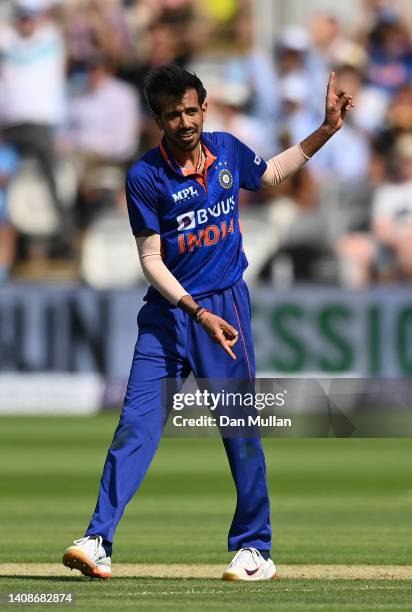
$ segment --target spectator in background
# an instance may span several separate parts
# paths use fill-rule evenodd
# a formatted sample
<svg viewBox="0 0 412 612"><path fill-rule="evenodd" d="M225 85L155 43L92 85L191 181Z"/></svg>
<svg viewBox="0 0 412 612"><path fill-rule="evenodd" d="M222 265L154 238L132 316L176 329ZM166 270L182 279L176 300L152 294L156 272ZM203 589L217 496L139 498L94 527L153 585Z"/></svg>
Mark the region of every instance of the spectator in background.
<svg viewBox="0 0 412 612"><path fill-rule="evenodd" d="M246 13L241 13L236 22L236 28L238 52L236 56L227 61L224 70L224 80L231 85L248 87L250 92L247 109L252 116L264 124L265 129L275 131L275 121L279 118L280 108L279 83L274 64L271 58L262 52L254 39L253 32L253 21L252 16Z"/></svg>
<svg viewBox="0 0 412 612"><path fill-rule="evenodd" d="M406 25L401 22L395 12L389 8L379 14L374 28L370 33L367 48L369 59L367 75L369 82L376 87L391 95L397 90L411 81L412 77L412 49L410 33Z"/></svg>
<svg viewBox="0 0 412 612"><path fill-rule="evenodd" d="M393 146L397 138L404 133L412 132L412 86L409 84L399 88L390 101L387 111L385 119L382 123L381 138L382 146L389 156Z"/></svg>
<svg viewBox="0 0 412 612"><path fill-rule="evenodd" d="M380 280L412 279L412 134L408 133L399 137L395 144L394 155L397 165L398 182L384 185L377 189L374 198L372 212L372 227L375 240L377 244L375 255L375 264L377 275Z"/></svg>
<svg viewBox="0 0 412 612"><path fill-rule="evenodd" d="M352 45L347 48L347 53L341 55L342 60L337 69L341 86L346 88L353 93L355 106L352 121L353 126L362 133L373 137L380 134L383 130L386 116L390 102L390 96L385 92L378 88L365 83L363 77L366 59L361 50Z"/></svg>
<svg viewBox="0 0 412 612"><path fill-rule="evenodd" d="M126 65L132 60L134 47L133 31L128 22L126 13L120 0L104 0L104 2L93 0L74 0L66 6L65 28L68 50L69 74L80 72L86 67L89 60L97 50L108 56L115 67Z"/></svg>
<svg viewBox="0 0 412 612"><path fill-rule="evenodd" d="M189 32L193 26L188 8L184 2L182 8L179 2L178 10L175 14L173 11L167 13L161 12L157 20L150 22L143 38L143 43L139 40L138 53L132 63L124 67L118 72L118 76L133 86L140 96L143 91L144 77L152 68L169 64L174 64L184 67L189 59L192 50L188 44ZM145 148L155 147L159 142L159 133L153 121L146 120L143 125L142 137Z"/></svg>
<svg viewBox="0 0 412 612"><path fill-rule="evenodd" d="M316 83L320 77L323 82L331 70L332 70L338 65L345 64L365 67L366 59L366 52L364 48L364 43L359 43L353 40L342 32L341 24L338 19L334 14L324 13L316 13L310 20L309 28L311 40L309 63L310 70L319 73L319 77L316 78Z"/></svg>
<svg viewBox="0 0 412 612"><path fill-rule="evenodd" d="M409 2L404 0L362 0L359 7L360 11L352 28L355 40L359 41L362 46L367 46L368 37L378 22L388 14L394 15L402 22L410 26L412 22L411 17L412 17L410 9L408 6Z"/></svg>
<svg viewBox="0 0 412 612"><path fill-rule="evenodd" d="M306 64L310 74L311 83L313 90L321 88L336 64L336 54L345 42L341 32L340 23L335 15L327 13L317 13L310 19L309 28L310 41L307 55ZM318 107L320 112L324 110L320 107Z"/></svg>
<svg viewBox="0 0 412 612"><path fill-rule="evenodd" d="M304 138L304 134L313 132L319 124L319 118L307 102L310 95L310 90L308 80L299 78L299 75L293 73L284 77L281 82L280 96L281 98L281 113L278 124L279 138L285 148L290 147L297 137L299 143Z"/></svg>
<svg viewBox="0 0 412 612"><path fill-rule="evenodd" d="M132 64L123 68L120 72L120 76L132 84L139 92L143 91L144 76L150 69L158 66L170 64L185 65L187 58L185 54L184 40L180 35L180 24L177 24L167 18L161 18L160 20L150 24L146 33L145 45L138 56Z"/></svg>
<svg viewBox="0 0 412 612"><path fill-rule="evenodd" d="M89 60L87 88L84 92L72 98L69 105L69 142L78 154L114 160L120 163L128 162L136 151L139 144L140 102L133 89L113 75L113 67L110 59L105 55L97 53Z"/></svg>
<svg viewBox="0 0 412 612"><path fill-rule="evenodd" d="M63 138L62 145L68 153L70 150L80 178L82 196L87 201L93 201L96 184L102 176L98 169L110 167L124 170L137 151L139 146L141 123L140 101L134 89L114 76L111 60L103 54L96 54L89 60L87 90L70 100L69 127ZM121 177L119 182L123 182L123 173L115 175Z"/></svg>
<svg viewBox="0 0 412 612"><path fill-rule="evenodd" d="M359 126L355 124L351 114L344 126L335 139L331 139L313 160L311 164L311 169L315 176L321 183L344 182L358 183L364 180L367 175L370 155L370 145L368 137L365 132L360 131ZM352 77L352 70L342 65L336 71L337 85L340 90L348 85L352 88L348 90L351 95L355 95L353 80L348 78L349 73Z"/></svg>
<svg viewBox="0 0 412 612"><path fill-rule="evenodd" d="M18 168L19 160L17 153L12 147L2 142L0 136L0 286L7 279L8 273L13 263L15 254L16 235L13 226L8 222L7 213L7 192L9 183L11 178Z"/></svg>
<svg viewBox="0 0 412 612"><path fill-rule="evenodd" d="M382 127L386 111L390 98L388 94L380 88L372 86L366 83L364 78L368 59L364 46L343 36L337 18L332 15L322 13L314 16L310 24L312 41L312 46L308 60L312 79L313 87L325 81L330 71L338 67L342 85L352 91L356 101L356 105L353 115L353 124L362 131L366 131L370 134L376 134Z"/></svg>
<svg viewBox="0 0 412 612"><path fill-rule="evenodd" d="M377 187L373 200L372 210L371 233L355 233L349 235L337 243L337 248L340 259L342 282L353 288L358 288L375 279L380 282L412 279L412 134L408 133L399 137L394 148L394 157L397 173L396 182L386 182Z"/></svg>
<svg viewBox="0 0 412 612"><path fill-rule="evenodd" d="M262 280L270 280L278 286L288 287L295 282L305 282L315 279L319 281L330 281L329 267L322 266L322 261L329 261L331 257L327 221L320 206L318 184L311 173L310 168L306 166L284 183L283 194L267 202L268 212L267 223L271 228L272 239L277 246L277 251L266 262L260 274Z"/></svg>
<svg viewBox="0 0 412 612"><path fill-rule="evenodd" d="M253 116L247 114L245 109L250 98L251 92L246 83L220 81L218 80L208 86L208 98L210 106L206 125L208 131L228 131L238 138L264 158L270 156L275 147L275 135L270 129L270 125L265 125Z"/></svg>
<svg viewBox="0 0 412 612"><path fill-rule="evenodd" d="M276 44L276 57L280 81L279 85L281 89L284 87L284 81L292 78L302 83L302 91L305 90L307 94L305 104L310 113L316 114L321 122L324 108L320 106L316 96L311 95L314 87L315 88L321 84L315 80L320 76L315 74L311 70L309 59L311 48L310 39L307 30L299 26L289 25L281 32ZM320 77L323 85L325 81L323 73Z"/></svg>
<svg viewBox="0 0 412 612"><path fill-rule="evenodd" d="M209 42L209 20L204 14L200 16L200 9L205 8L192 0L125 0L124 5L124 10L129 28L131 29L134 42L132 56L128 64L121 67L118 75L135 86L142 95L144 75L153 67L169 64L175 64L185 68L193 56Z"/></svg>
<svg viewBox="0 0 412 612"><path fill-rule="evenodd" d="M17 0L15 7L14 21L12 25L1 24L0 35L0 58L2 101L2 116L5 140L16 147L23 156L30 155L37 159L51 193L59 221L59 229L64 241L66 241L68 229L64 211L59 200L54 173L55 163L54 130L63 121L65 109L65 53L63 41L59 31L47 17L47 0Z"/></svg>
<svg viewBox="0 0 412 612"><path fill-rule="evenodd" d="M68 71L70 77L78 73L83 71L89 59L96 50L92 27L87 10L86 0L73 0L69 5L65 7L64 28L67 47Z"/></svg>
<svg viewBox="0 0 412 612"><path fill-rule="evenodd" d="M328 74L330 70L334 65L337 50L342 43L342 38L339 21L335 15L326 13L317 13L310 19L309 29L311 41L312 56L317 59L313 63L318 71L319 69L322 73L322 77Z"/></svg>
<svg viewBox="0 0 412 612"><path fill-rule="evenodd" d="M336 142L329 141L313 160L308 168L311 180L318 194L318 202L319 206L310 211L306 210L294 219L288 234L289 245L284 244L284 248L291 249L287 254L298 258L298 269L305 260L313 262L314 266L308 264L305 274L316 269L318 260L324 257L328 260L332 259L334 241L353 229L365 226L369 220L369 210L372 194L367 182L368 169L370 161L370 142L368 134L353 124L353 116L348 116L345 125L336 137ZM285 149L293 142L301 140L304 134L315 130L319 120L307 102L311 92L306 81L300 79L296 74L292 73L282 80L282 116L279 137ZM359 85L357 74L355 79L352 67L342 66L336 72L339 90L346 86L351 94L359 93L354 85ZM271 216L284 226L282 219L290 219L291 212L299 210L297 206L292 208L290 194L286 193L287 199L282 198L280 212ZM313 238L317 233L319 237L317 248L314 248ZM298 251L294 252L300 240ZM296 190L292 199L296 199Z"/></svg>

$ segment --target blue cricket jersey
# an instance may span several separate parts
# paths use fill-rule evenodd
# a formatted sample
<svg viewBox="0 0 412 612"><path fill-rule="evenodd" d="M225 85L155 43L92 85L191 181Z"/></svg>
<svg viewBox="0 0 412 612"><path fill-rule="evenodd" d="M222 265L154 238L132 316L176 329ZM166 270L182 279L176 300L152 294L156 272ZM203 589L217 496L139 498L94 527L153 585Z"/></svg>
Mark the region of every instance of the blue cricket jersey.
<svg viewBox="0 0 412 612"><path fill-rule="evenodd" d="M182 169L168 152L165 138L159 146L149 151L129 169L126 180L126 196L131 227L135 236L144 230L151 230L161 235L163 262L190 295L197 297L211 294L226 289L236 283L241 277L248 264L242 248L242 237L239 225L238 201L240 188L255 191L261 187L261 177L268 165L250 149L230 134L221 132L202 133L201 139L206 153L206 164L203 178L196 174L185 175ZM151 302L165 299L151 286L144 300Z"/></svg>

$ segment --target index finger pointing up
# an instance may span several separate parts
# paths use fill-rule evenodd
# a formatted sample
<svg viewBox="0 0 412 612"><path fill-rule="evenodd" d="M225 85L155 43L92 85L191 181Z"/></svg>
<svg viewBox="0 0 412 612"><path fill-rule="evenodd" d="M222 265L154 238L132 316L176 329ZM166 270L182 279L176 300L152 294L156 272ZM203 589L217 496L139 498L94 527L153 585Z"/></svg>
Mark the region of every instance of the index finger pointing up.
<svg viewBox="0 0 412 612"><path fill-rule="evenodd" d="M327 92L329 93L332 89L334 90L335 83L336 79L336 75L335 72L331 72L329 78L327 86Z"/></svg>

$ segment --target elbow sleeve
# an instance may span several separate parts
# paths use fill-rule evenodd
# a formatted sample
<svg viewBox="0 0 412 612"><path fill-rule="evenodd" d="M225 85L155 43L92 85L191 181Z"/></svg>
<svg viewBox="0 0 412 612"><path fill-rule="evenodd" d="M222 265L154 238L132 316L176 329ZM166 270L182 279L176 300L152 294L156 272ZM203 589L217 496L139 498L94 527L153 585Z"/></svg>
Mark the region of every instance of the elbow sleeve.
<svg viewBox="0 0 412 612"><path fill-rule="evenodd" d="M147 237L138 237L136 241L143 273L150 284L164 297L173 304L177 305L178 301L187 293L182 286L164 264L161 255L161 248L160 237L157 233Z"/></svg>
<svg viewBox="0 0 412 612"><path fill-rule="evenodd" d="M300 145L295 145L267 161L267 168L262 177L262 181L264 185L274 187L280 184L284 180L302 168L309 159L303 152Z"/></svg>

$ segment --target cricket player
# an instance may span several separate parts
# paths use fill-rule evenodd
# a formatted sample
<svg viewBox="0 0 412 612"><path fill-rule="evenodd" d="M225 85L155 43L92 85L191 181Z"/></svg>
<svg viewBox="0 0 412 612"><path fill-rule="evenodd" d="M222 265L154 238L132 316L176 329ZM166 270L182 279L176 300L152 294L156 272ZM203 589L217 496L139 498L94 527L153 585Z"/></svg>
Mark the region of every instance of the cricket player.
<svg viewBox="0 0 412 612"><path fill-rule="evenodd" d="M130 168L126 181L128 211L142 267L150 286L138 316L139 331L122 412L105 462L96 508L84 536L65 550L63 565L80 570L84 575L104 579L110 578L112 547L115 531L126 505L136 492L146 474L162 435L162 380L171 378L181 382L192 372L196 378L254 379L255 371L249 293L242 276L247 265L239 224L238 198L240 188L256 191L263 185L275 186L301 168L343 124L346 112L353 106L351 95L335 90L335 74L331 73L327 87L325 120L320 127L299 144L266 161L229 133L209 133L202 131L207 112L206 90L198 77L174 65L153 69L146 78L145 95L154 120L163 135L160 145L148 152ZM267 580L275 577L276 569L271 556L271 533L269 499L264 455L260 437L223 439L237 494L236 508L228 536L228 550L237 552L222 577L227 580Z"/></svg>

